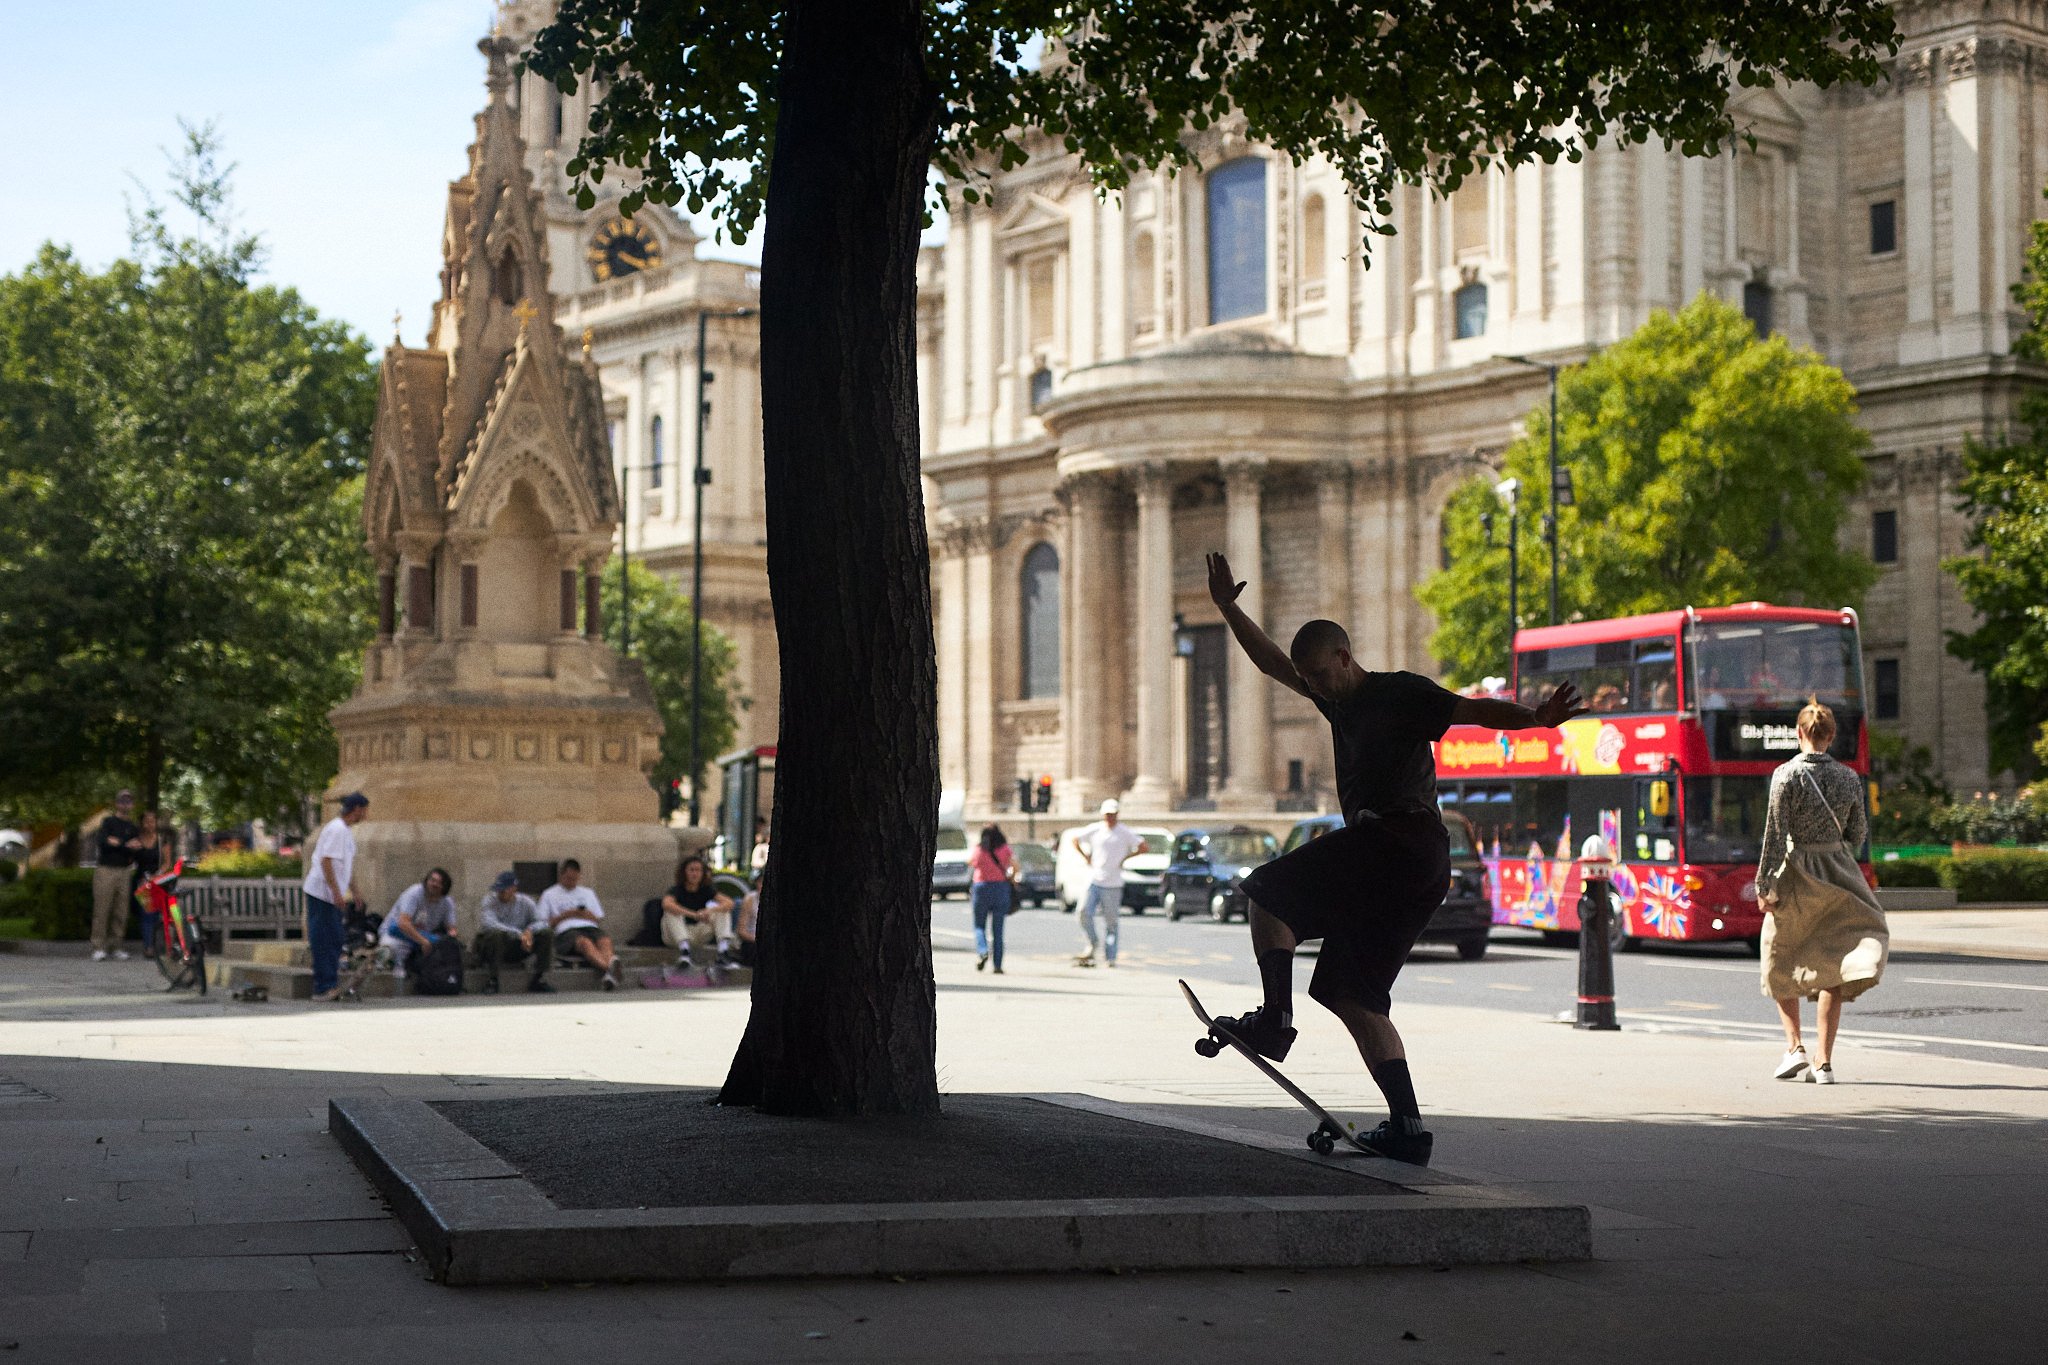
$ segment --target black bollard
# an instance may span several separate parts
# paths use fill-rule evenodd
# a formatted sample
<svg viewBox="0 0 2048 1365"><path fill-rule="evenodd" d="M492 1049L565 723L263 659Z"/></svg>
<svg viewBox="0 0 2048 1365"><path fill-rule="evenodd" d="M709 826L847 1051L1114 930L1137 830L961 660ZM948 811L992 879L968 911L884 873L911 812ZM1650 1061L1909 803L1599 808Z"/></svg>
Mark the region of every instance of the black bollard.
<svg viewBox="0 0 2048 1365"><path fill-rule="evenodd" d="M1613 963L1610 933L1614 909L1611 890L1611 858L1604 841L1595 836L1589 838L1582 860L1584 890L1579 905L1580 927L1577 1017L1573 1027L1586 1030L1613 1031L1620 1029L1615 1016Z"/></svg>

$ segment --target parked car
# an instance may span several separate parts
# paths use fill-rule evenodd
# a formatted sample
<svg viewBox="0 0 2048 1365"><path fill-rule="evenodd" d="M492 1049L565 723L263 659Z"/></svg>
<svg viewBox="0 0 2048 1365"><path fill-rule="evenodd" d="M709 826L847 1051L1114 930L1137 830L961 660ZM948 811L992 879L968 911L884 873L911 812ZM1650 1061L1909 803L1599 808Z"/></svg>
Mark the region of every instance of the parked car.
<svg viewBox="0 0 2048 1365"><path fill-rule="evenodd" d="M1174 842L1170 858L1161 880L1162 905L1169 920L1204 913L1218 923L1248 918L1248 904L1242 888L1243 879L1255 868L1280 855L1280 844L1271 834L1244 825L1225 828L1199 828L1182 831Z"/></svg>
<svg viewBox="0 0 2048 1365"><path fill-rule="evenodd" d="M1132 826L1143 841L1142 849L1124 863L1124 888L1119 907L1134 914L1143 914L1147 908L1159 904L1160 877L1167 863L1173 840L1171 832L1162 828ZM1065 911L1074 912L1086 894L1091 875L1089 861L1078 847L1077 838L1085 826L1062 831L1057 842L1056 869L1059 898Z"/></svg>
<svg viewBox="0 0 2048 1365"><path fill-rule="evenodd" d="M967 896L971 882L971 872L968 862L970 844L965 828L943 825L939 828L933 867L932 895L935 900L942 900L954 895Z"/></svg>
<svg viewBox="0 0 2048 1365"><path fill-rule="evenodd" d="M1021 875L1016 888L1019 905L1028 904L1038 907L1057 897L1056 859L1053 852L1042 845L1031 843L1011 844L1011 850Z"/></svg>
<svg viewBox="0 0 2048 1365"><path fill-rule="evenodd" d="M1487 871L1481 857L1477 835L1468 818L1457 812L1441 813L1449 840L1452 873L1446 897L1420 935L1418 943L1453 943L1461 960L1475 961L1484 957L1488 947L1492 917ZM1342 815L1325 815L1301 821L1289 833L1282 850L1289 853L1322 834L1344 827Z"/></svg>

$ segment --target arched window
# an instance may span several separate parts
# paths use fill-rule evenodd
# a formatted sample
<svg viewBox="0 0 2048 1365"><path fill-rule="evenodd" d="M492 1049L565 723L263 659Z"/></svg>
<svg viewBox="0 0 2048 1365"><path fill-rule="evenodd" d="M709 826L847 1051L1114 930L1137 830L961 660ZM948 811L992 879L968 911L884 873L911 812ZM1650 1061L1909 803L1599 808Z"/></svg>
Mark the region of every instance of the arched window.
<svg viewBox="0 0 2048 1365"><path fill-rule="evenodd" d="M1465 339L1481 336L1486 330L1488 315L1487 287L1483 282L1473 281L1462 286L1453 294L1454 322L1454 338Z"/></svg>
<svg viewBox="0 0 2048 1365"><path fill-rule="evenodd" d="M517 305L523 296L522 274L518 259L509 245L502 253L493 271L494 282L498 299L506 305Z"/></svg>
<svg viewBox="0 0 2048 1365"><path fill-rule="evenodd" d="M1326 267L1326 212L1323 197L1318 194L1311 194L1304 200L1302 212L1301 273L1304 282L1319 282L1324 279Z"/></svg>
<svg viewBox="0 0 2048 1365"><path fill-rule="evenodd" d="M1049 543L1040 542L1025 555L1021 573L1021 697L1026 700L1057 697L1060 690L1060 641L1059 562L1057 552Z"/></svg>
<svg viewBox="0 0 2048 1365"><path fill-rule="evenodd" d="M1140 232L1134 237L1130 265L1129 293L1131 317L1138 332L1146 332L1153 324L1157 309L1155 279L1156 261L1153 237L1149 232Z"/></svg>
<svg viewBox="0 0 2048 1365"><path fill-rule="evenodd" d="M1207 178L1207 220L1209 320L1212 324L1261 314L1267 309L1266 164L1260 157L1245 157L1218 166Z"/></svg>
<svg viewBox="0 0 2048 1365"><path fill-rule="evenodd" d="M1029 398L1031 408L1035 411L1051 398L1053 389L1053 375L1050 369L1040 365L1029 377Z"/></svg>
<svg viewBox="0 0 2048 1365"><path fill-rule="evenodd" d="M663 444L663 426L661 417L657 415L650 420L649 435L648 483L649 489L659 489L663 486L665 458Z"/></svg>

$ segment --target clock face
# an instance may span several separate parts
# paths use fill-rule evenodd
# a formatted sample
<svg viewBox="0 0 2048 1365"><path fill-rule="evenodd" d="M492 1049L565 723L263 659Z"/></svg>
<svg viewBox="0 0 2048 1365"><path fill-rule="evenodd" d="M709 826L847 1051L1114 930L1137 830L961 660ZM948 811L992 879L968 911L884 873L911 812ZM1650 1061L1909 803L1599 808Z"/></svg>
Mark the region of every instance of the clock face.
<svg viewBox="0 0 2048 1365"><path fill-rule="evenodd" d="M616 216L598 229L587 252L587 258L596 281L603 282L655 267L661 263L659 242L646 227Z"/></svg>

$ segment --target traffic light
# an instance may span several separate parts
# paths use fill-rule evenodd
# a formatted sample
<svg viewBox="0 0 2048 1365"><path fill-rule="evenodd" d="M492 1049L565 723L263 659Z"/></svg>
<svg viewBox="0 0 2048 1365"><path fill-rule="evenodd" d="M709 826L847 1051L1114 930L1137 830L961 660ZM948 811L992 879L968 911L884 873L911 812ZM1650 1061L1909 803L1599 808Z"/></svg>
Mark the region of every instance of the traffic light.
<svg viewBox="0 0 2048 1365"><path fill-rule="evenodd" d="M1020 778L1015 781L1016 795L1016 809L1021 813L1027 813L1035 810L1035 784L1028 778Z"/></svg>
<svg viewBox="0 0 2048 1365"><path fill-rule="evenodd" d="M1050 775L1040 776L1037 784L1036 797L1033 809L1039 813L1047 812L1051 809L1052 799L1053 781Z"/></svg>

